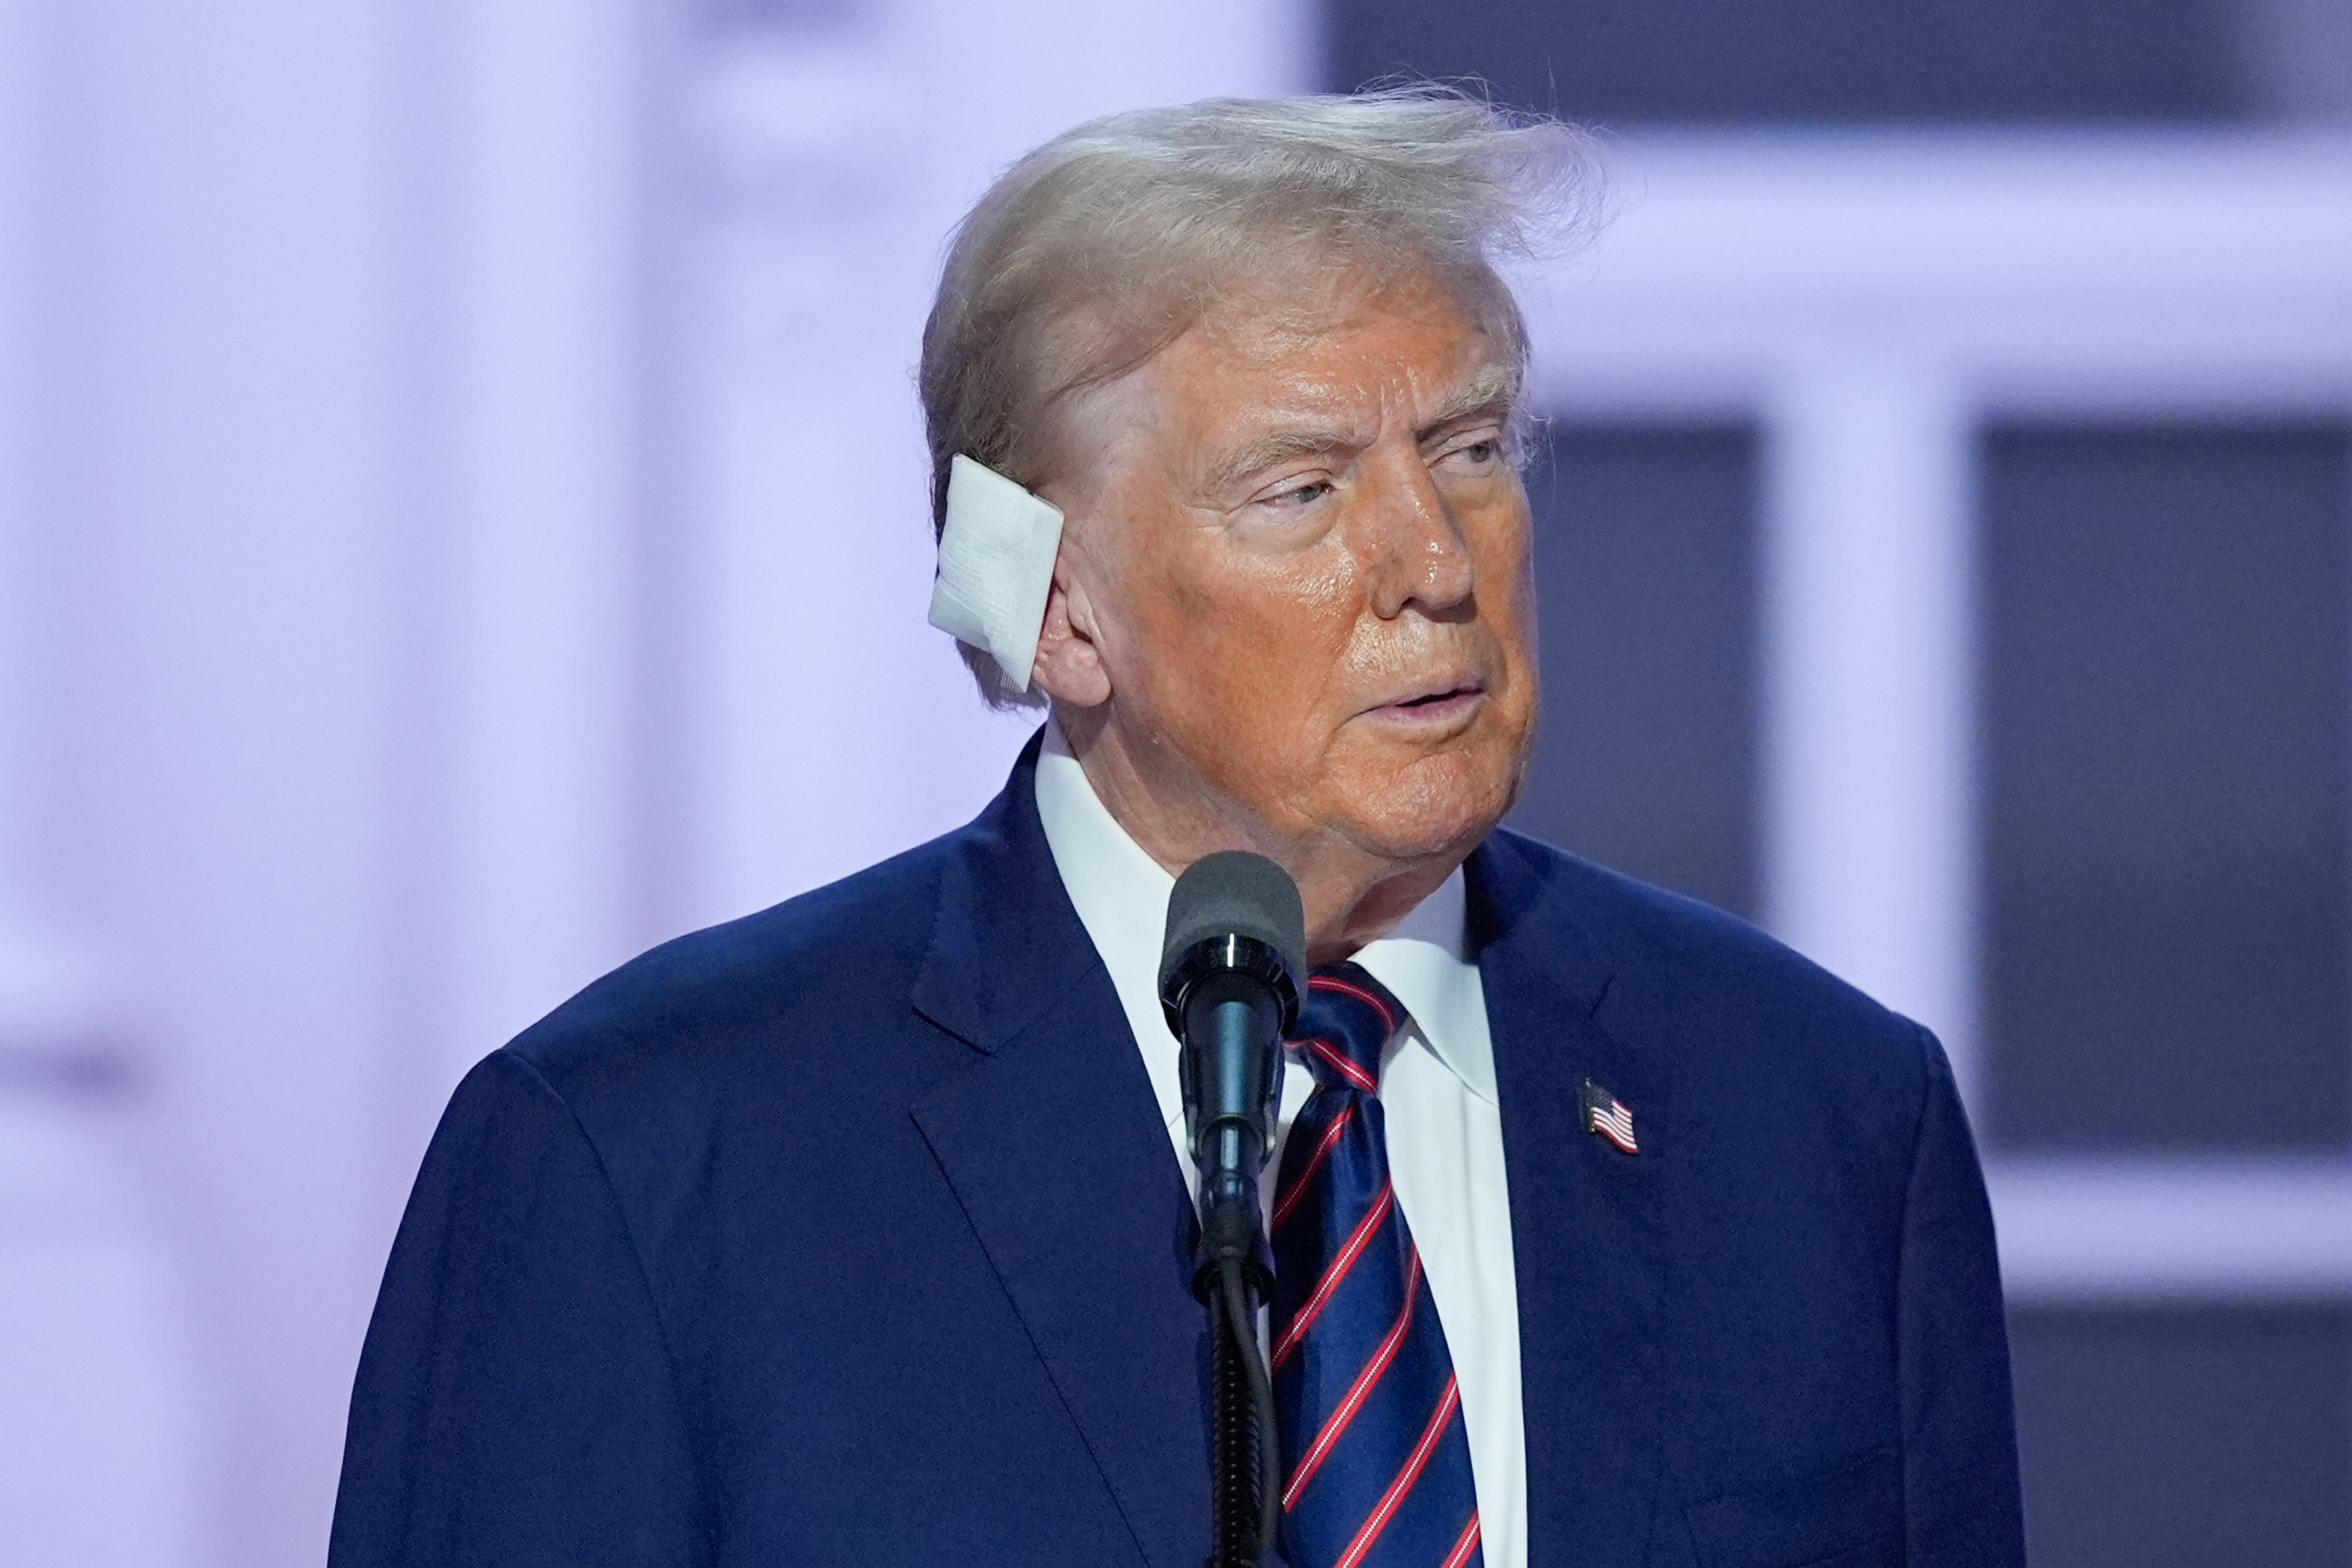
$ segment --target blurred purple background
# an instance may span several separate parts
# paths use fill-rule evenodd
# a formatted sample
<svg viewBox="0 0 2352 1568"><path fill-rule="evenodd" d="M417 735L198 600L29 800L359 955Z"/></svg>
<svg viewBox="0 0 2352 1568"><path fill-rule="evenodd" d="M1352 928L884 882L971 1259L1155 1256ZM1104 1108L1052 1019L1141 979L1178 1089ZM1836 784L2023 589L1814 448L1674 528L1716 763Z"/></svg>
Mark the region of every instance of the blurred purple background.
<svg viewBox="0 0 2352 1568"><path fill-rule="evenodd" d="M0 1563L14 1568L290 1568L322 1557L352 1367L399 1206L442 1101L467 1065L597 973L662 937L761 907L957 824L992 794L1026 727L982 711L946 640L922 625L930 557L911 363L946 230L1004 162L1085 116L1159 100L1350 85L1394 68L1485 75L1505 97L1603 122L1621 216L1597 252L1527 278L1551 451L1540 472L1552 730L1521 820L1566 844L1738 908L1944 1034L1985 1133L2018 1328L2032 1521L2041 1563L2352 1563L2352 16L2328 0L1937 3L1874 32L1847 0L1806 0L1777 16L1719 5L1267 0L952 5L940 0L0 2Z"/></svg>

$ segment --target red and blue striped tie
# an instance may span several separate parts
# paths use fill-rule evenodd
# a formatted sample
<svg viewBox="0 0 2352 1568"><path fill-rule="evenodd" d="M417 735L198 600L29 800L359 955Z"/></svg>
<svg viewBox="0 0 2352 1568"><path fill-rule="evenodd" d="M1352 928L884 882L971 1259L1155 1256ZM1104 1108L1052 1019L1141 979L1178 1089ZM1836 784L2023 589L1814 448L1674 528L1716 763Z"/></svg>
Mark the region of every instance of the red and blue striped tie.
<svg viewBox="0 0 2352 1568"><path fill-rule="evenodd" d="M1407 1020L1404 1008L1361 967L1345 963L1314 971L1294 1042L1318 1084L1289 1131L1280 1167L1271 1237L1276 1269L1271 1313L1272 1366L1285 1468L1283 1552L1293 1568L1459 1568L1481 1563L1479 1526L1467 1439L1451 1355L1420 1260L1391 1181L1379 1085L1383 1048Z"/></svg>

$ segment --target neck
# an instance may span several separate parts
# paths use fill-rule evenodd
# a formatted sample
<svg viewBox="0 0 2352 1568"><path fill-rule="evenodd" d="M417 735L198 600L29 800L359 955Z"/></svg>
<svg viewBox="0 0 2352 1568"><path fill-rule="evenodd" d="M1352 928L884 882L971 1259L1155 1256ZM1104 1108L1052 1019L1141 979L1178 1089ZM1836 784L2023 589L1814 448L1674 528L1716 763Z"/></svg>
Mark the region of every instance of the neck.
<svg viewBox="0 0 2352 1568"><path fill-rule="evenodd" d="M1285 868L1298 884L1306 916L1308 963L1314 966L1341 961L1391 931L1465 858L1471 845L1403 857L1377 854L1329 826L1286 830L1215 788L1181 760L1162 771L1177 776L1157 779L1137 765L1135 755L1082 714L1056 718L1097 799L1135 842L1171 875L1179 875L1199 858L1220 850L1243 849L1265 855Z"/></svg>

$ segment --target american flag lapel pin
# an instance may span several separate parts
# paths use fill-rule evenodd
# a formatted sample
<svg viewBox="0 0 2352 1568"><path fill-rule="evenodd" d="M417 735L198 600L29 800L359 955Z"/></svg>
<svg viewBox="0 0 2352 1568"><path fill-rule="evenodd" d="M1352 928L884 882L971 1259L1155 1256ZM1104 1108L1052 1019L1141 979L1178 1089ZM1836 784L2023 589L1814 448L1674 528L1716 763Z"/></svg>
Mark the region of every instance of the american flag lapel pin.
<svg viewBox="0 0 2352 1568"><path fill-rule="evenodd" d="M1583 1082L1581 1099L1584 1124L1589 1132L1605 1137L1627 1155L1638 1153L1632 1109L1588 1079Z"/></svg>

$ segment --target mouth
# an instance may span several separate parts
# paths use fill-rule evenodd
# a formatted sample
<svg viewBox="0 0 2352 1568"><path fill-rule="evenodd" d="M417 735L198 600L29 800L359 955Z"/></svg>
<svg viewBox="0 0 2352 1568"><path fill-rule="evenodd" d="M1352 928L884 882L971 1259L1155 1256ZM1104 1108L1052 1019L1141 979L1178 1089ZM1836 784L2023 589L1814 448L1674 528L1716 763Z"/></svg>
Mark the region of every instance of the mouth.
<svg viewBox="0 0 2352 1568"><path fill-rule="evenodd" d="M1486 693L1483 682L1474 678L1449 679L1410 694L1368 709L1367 717L1420 727L1443 725L1465 719L1483 701Z"/></svg>

